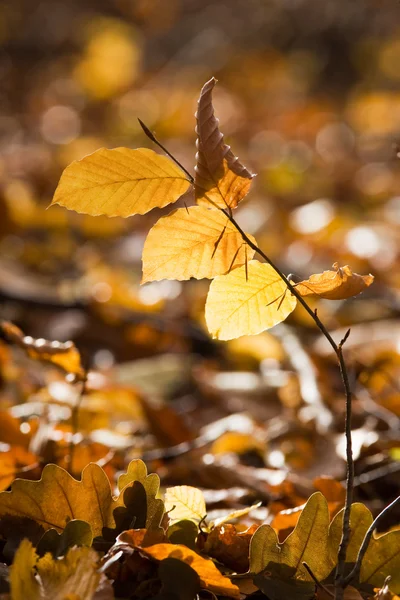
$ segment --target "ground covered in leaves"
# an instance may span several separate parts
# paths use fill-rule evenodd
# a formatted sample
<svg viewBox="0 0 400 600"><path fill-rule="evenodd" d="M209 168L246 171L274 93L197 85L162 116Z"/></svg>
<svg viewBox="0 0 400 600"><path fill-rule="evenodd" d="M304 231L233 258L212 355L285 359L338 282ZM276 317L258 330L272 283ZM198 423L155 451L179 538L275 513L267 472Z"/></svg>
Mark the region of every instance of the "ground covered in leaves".
<svg viewBox="0 0 400 600"><path fill-rule="evenodd" d="M345 476L344 395L334 355L312 320L278 285L279 308L289 318L269 331L233 339L244 321L220 327L227 304L218 299L219 274L229 271L243 283L256 268L268 272L218 211L213 211L213 226L218 235L208 243L206 263L184 262L184 250L160 262L167 241L196 222L201 230L210 209L201 202L205 189L217 205L232 183L236 157L227 153L223 171L227 188L211 189L204 169L197 170L194 194L179 168L158 153L164 169L176 180L177 210L168 217L164 193L159 194L156 211L127 219L75 214L49 202L67 203L56 183L69 163L101 148L128 148L120 156L131 159L132 148L145 147L136 158L141 169L155 153L137 120L138 116L191 172L194 161L194 114L200 88L213 75L220 80L213 99L225 137L250 170L242 171L235 215L248 235L274 260L316 311L338 343L351 328L344 351L353 390L355 483L346 569L351 571L372 519L400 493L399 199L400 179L396 145L400 130L398 4L363 0L355 10L345 1L275 3L266 10L264 2L98 1L90 8L77 1L21 1L1 5L0 66L4 87L0 96L0 292L2 324L0 346L0 594L1 600L70 600L231 598L325 600L331 596L343 515ZM345 600L391 600L400 590L400 509L396 508L382 521L364 557L359 574L345 593ZM217 276L211 287L216 299L203 316L208 282L183 279ZM105 150L95 159L109 161L113 154ZM248 199L251 171L257 173Z"/></svg>

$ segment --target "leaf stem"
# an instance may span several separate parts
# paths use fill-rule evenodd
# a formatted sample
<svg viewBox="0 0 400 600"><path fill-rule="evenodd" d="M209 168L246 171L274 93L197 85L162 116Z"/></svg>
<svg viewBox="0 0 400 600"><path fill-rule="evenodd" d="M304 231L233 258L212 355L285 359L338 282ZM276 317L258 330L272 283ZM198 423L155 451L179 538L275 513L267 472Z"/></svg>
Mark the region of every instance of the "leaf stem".
<svg viewBox="0 0 400 600"><path fill-rule="evenodd" d="M151 131L144 123L139 117L138 122L146 135L150 140L158 146L174 161L176 165L180 167L184 172L187 175L188 179L193 186L194 183L194 179L190 172L176 159L176 157L171 154L168 150L155 136Z"/></svg>
<svg viewBox="0 0 400 600"><path fill-rule="evenodd" d="M75 448L74 438L78 430L78 424L79 410L84 396L86 392L86 387L88 375L87 369L85 369L83 376L81 380L81 389L79 393L78 397L72 409L71 418L71 436L70 440L69 449L68 470L71 475L73 475L72 469L73 465L73 461Z"/></svg>
<svg viewBox="0 0 400 600"><path fill-rule="evenodd" d="M314 581L317 587L321 588L327 595L333 598L334 598L334 594L325 586L320 582L318 580L307 563L306 562L302 562L302 564Z"/></svg>

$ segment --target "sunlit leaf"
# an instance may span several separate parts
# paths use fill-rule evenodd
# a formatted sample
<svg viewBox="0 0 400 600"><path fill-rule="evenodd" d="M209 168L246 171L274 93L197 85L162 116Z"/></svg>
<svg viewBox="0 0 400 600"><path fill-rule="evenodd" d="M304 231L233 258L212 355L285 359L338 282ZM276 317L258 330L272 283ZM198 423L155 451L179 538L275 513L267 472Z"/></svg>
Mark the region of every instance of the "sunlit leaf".
<svg viewBox="0 0 400 600"><path fill-rule="evenodd" d="M192 277L197 279L214 277L242 265L254 256L254 251L248 245L243 242L241 235L224 214L220 211L207 209L203 206L178 209L158 221L149 232L144 246L142 258L143 262L143 278L142 283L164 279L188 280ZM254 243L254 237L249 236Z"/></svg>
<svg viewBox="0 0 400 600"><path fill-rule="evenodd" d="M136 481L142 483L145 488L147 493L155 497L158 494L160 485L160 479L158 475L154 473L148 474L146 465L141 459L134 459L128 464L127 472L120 475L118 479L118 488L120 492L128 485Z"/></svg>
<svg viewBox="0 0 400 600"><path fill-rule="evenodd" d="M312 275L309 279L299 282L296 286L296 290L303 296L313 296L326 299L337 300L346 299L357 295L363 291L374 282L374 278L371 274L363 276L353 273L349 266L339 267L338 263L334 263L333 270L325 271L323 273Z"/></svg>
<svg viewBox="0 0 400 600"><path fill-rule="evenodd" d="M79 352L71 340L67 342L51 341L41 338L35 339L30 336L25 336L23 332L11 322L1 322L1 329L9 340L23 349L30 358L37 360L51 363L60 367L66 372L74 374L78 378L82 378L84 374L81 362L81 358Z"/></svg>
<svg viewBox="0 0 400 600"><path fill-rule="evenodd" d="M360 503L355 503L351 505L350 518L350 534L349 541L346 553L346 562L351 563L355 563L359 549L366 533L373 520L372 514L364 504ZM340 541L341 541L344 509L342 509L334 518L331 523L329 530L329 551L332 563L332 566L336 564Z"/></svg>
<svg viewBox="0 0 400 600"><path fill-rule="evenodd" d="M165 495L165 506L166 510L169 514L170 519L174 522L185 520L191 520L195 522L199 522L206 516L206 506L203 494L200 489L190 486L183 485L167 488Z"/></svg>
<svg viewBox="0 0 400 600"><path fill-rule="evenodd" d="M212 92L217 80L213 77L203 87L201 91L196 115L197 123L196 131L198 136L197 143L198 151L196 157L195 195L198 202L209 206L214 205L224 208L228 207L235 208L248 192L254 175L249 172L232 153L229 146L225 144L223 136L219 129L212 102Z"/></svg>
<svg viewBox="0 0 400 600"><path fill-rule="evenodd" d="M373 535L370 541L368 548L361 565L360 578L360 582L369 584L375 587L379 587L383 586L385 580L390 574L389 588L394 592L398 591L400 587L400 530L395 530L376 537Z"/></svg>
<svg viewBox="0 0 400 600"><path fill-rule="evenodd" d="M192 550L183 545L165 544L158 544L145 548L141 552L145 555L160 561L169 558L174 558L182 561L190 565L196 572L200 578L201 587L214 593L234 598L239 598L239 589L226 577L222 575L215 565L212 560L207 560Z"/></svg>
<svg viewBox="0 0 400 600"><path fill-rule="evenodd" d="M60 535L55 529L50 529L46 531L40 540L36 550L39 555L42 556L49 552L55 557L64 556L67 550L74 546L91 546L93 539L92 531L89 523L81 520L72 520L67 523L67 525Z"/></svg>
<svg viewBox="0 0 400 600"><path fill-rule="evenodd" d="M49 553L39 559L30 541L24 540L17 551L11 570L10 579L12 600L40 600L44 598L55 600L64 600L68 598L91 600L102 577L97 568L98 557L96 552L90 548L71 548L63 559L56 559ZM35 570L40 577L35 579Z"/></svg>
<svg viewBox="0 0 400 600"><path fill-rule="evenodd" d="M265 570L273 573L275 577L285 579L288 568L293 579L303 581L313 581L302 563L305 562L309 565L317 579L322 580L330 573L330 567L328 549L328 538L329 516L327 501L318 491L309 498L301 514L296 527L283 543L279 544L275 531L268 525L261 526L254 534L250 547L250 572L255 573L260 573Z"/></svg>
<svg viewBox="0 0 400 600"><path fill-rule="evenodd" d="M254 335L274 326L284 320L295 309L296 299L288 291L285 283L270 265L253 260L246 266L238 268L226 275L219 276L212 281L206 303L205 315L208 329L213 337L222 340L227 340L244 335Z"/></svg>
<svg viewBox="0 0 400 600"><path fill-rule="evenodd" d="M94 536L100 535L103 527L108 526L113 526L113 509L122 503L122 498L117 500L112 497L110 483L104 471L97 464L90 464L83 470L81 481L77 481L66 471L56 465L51 464L44 467L41 479L37 481L16 479L12 485L10 492L0 492L0 517L16 516L29 518L37 522L46 530L51 528L62 531L70 520L75 519L86 521L91 525Z"/></svg>
<svg viewBox="0 0 400 600"><path fill-rule="evenodd" d="M135 150L124 148L107 149L102 148L78 161L72 163L64 170L54 196L52 203L61 205L71 210L96 216L101 215L127 217L136 214L144 214L156 207L163 207L175 201L188 190L190 183L181 169L169 158L157 154L152 150L141 148Z"/></svg>

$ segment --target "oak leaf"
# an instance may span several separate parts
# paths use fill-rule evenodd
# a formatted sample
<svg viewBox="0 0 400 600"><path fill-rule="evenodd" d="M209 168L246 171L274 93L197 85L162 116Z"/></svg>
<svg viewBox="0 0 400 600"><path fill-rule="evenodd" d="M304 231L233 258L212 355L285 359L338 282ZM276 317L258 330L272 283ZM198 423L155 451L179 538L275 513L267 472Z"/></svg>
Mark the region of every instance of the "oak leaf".
<svg viewBox="0 0 400 600"><path fill-rule="evenodd" d="M22 348L31 359L47 362L51 363L61 368L67 373L71 373L79 379L84 376L84 372L81 363L80 353L71 341L63 342L46 340L42 338L35 339L30 336L26 336L17 326L10 322L2 322L1 327L2 331L10 341Z"/></svg>
<svg viewBox="0 0 400 600"><path fill-rule="evenodd" d="M184 485L167 488L165 495L165 508L168 513L172 523L184 520L190 520L199 523L206 515L206 506L203 494L201 490L195 487Z"/></svg>
<svg viewBox="0 0 400 600"><path fill-rule="evenodd" d="M104 471L97 465L93 463L83 469L81 481L74 479L69 473L59 466L51 464L45 466L40 481L16 479L11 486L11 492L0 492L0 518L11 516L15 516L34 520L46 530L52 528L59 532L63 531L69 521L73 519L77 519L85 521L91 525L94 536L100 535L103 527L114 525L113 510L122 503L122 496L115 500L112 495L109 481Z"/></svg>
<svg viewBox="0 0 400 600"><path fill-rule="evenodd" d="M270 525L263 525L255 532L250 545L250 572L257 574L267 571L277 579L287 579L287 572L294 581L311 582L312 579L302 563L306 562L309 566L318 580L323 580L331 571L329 559L328 544L329 512L326 500L321 493L316 492L308 500L300 516L294 531L280 544L276 533Z"/></svg>
<svg viewBox="0 0 400 600"><path fill-rule="evenodd" d="M125 217L137 214L144 214L156 207L161 208L175 201L189 189L190 183L182 170L168 157L159 155L151 150L142 148L134 149L120 148L111 149L102 148L78 161L74 161L64 170L54 196L52 204L58 204L77 212L94 216L101 215Z"/></svg>
<svg viewBox="0 0 400 600"><path fill-rule="evenodd" d="M212 281L206 302L205 315L208 329L214 338L222 340L228 340L244 335L255 335L283 321L294 309L296 305L296 298L288 291L285 283L270 265L253 260L246 265L236 269L228 274L217 277Z"/></svg>
<svg viewBox="0 0 400 600"><path fill-rule="evenodd" d="M151 546L141 550L141 554L155 559L161 561L167 558L174 558L182 561L189 565L199 575L201 587L214 593L234 598L239 598L239 588L231 582L230 579L222 575L215 565L212 560L203 558L194 551L182 545L177 545L165 543Z"/></svg>
<svg viewBox="0 0 400 600"><path fill-rule="evenodd" d="M251 539L258 526L253 524L248 530L242 532L238 532L233 524L224 524L214 528L208 536L204 546L204 550L207 555L218 560L220 562L238 573L245 573L249 567L249 549Z"/></svg>
<svg viewBox="0 0 400 600"><path fill-rule="evenodd" d="M353 503L351 507L350 516L350 527L349 540L346 553L346 563L355 563L357 558L358 552L367 531L373 520L372 514L364 504L360 503ZM338 552L342 534L344 508L334 517L330 525L328 542L329 546L329 551L332 564L332 568L336 564Z"/></svg>
<svg viewBox="0 0 400 600"><path fill-rule="evenodd" d="M216 78L211 78L203 87L200 94L196 116L197 121L196 132L198 136L195 175L195 195L197 202L208 206L212 205L222 208L235 208L248 192L254 175L250 173L233 153L228 145L224 141L224 137L219 128L219 121L214 115L214 110L212 102L212 91L217 82Z"/></svg>
<svg viewBox="0 0 400 600"><path fill-rule="evenodd" d="M40 559L36 553L30 541L25 539L20 545L10 570L11 600L64 600L69 597L78 600L90 600L94 595L101 579L104 578L97 569L98 555L92 548L71 548L63 559L54 559L50 552ZM39 577L35 578L35 570Z"/></svg>
<svg viewBox="0 0 400 600"><path fill-rule="evenodd" d="M142 283L164 279L188 280L192 277L197 279L206 278L213 278L242 265L254 256L254 250L244 243L241 235L223 212L209 209L201 206L177 209L165 217L160 218L150 231L145 242L142 258L143 262L143 276ZM249 237L255 244L255 238Z"/></svg>
<svg viewBox="0 0 400 600"><path fill-rule="evenodd" d="M371 274L363 276L352 272L351 268L347 265L343 267L339 267L338 263L334 263L333 270L324 271L323 273L311 275L309 279L301 281L295 285L297 292L302 296L313 296L326 299L335 300L347 299L360 293L373 283L374 278Z"/></svg>

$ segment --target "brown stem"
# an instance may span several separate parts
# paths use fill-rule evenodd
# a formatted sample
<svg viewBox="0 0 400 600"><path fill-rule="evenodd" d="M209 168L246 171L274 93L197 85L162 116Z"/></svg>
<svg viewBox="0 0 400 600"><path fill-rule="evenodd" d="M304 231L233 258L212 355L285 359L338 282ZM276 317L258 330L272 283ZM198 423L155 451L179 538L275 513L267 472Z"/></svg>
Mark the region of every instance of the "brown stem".
<svg viewBox="0 0 400 600"><path fill-rule="evenodd" d="M78 430L78 424L79 410L84 396L86 392L86 388L88 373L86 369L83 376L81 383L81 389L78 397L72 409L71 418L71 435L69 447L68 472L72 475L73 460L75 448L74 438Z"/></svg>
<svg viewBox="0 0 400 600"><path fill-rule="evenodd" d="M237 230L241 235L243 240L271 266L285 283L287 287L310 316L329 343L336 354L345 393L346 413L345 424L346 446L346 459L347 467L346 490L345 507L343 521L342 535L338 555L338 562L335 577L335 600L342 600L344 595L344 590L347 585L344 574L345 570L345 561L347 548L350 536L350 513L353 495L354 467L352 448L351 423L352 411L352 396L349 379L342 349L350 333L350 329L338 345L336 343L318 316L317 311L313 311L296 289L296 286L292 284L284 274L258 246L249 238L236 221L231 213L225 209L221 209Z"/></svg>
<svg viewBox="0 0 400 600"><path fill-rule="evenodd" d="M327 595L333 598L334 598L334 594L326 587L320 582L318 580L307 563L306 562L302 562L302 564L314 581L317 587L321 588Z"/></svg>

